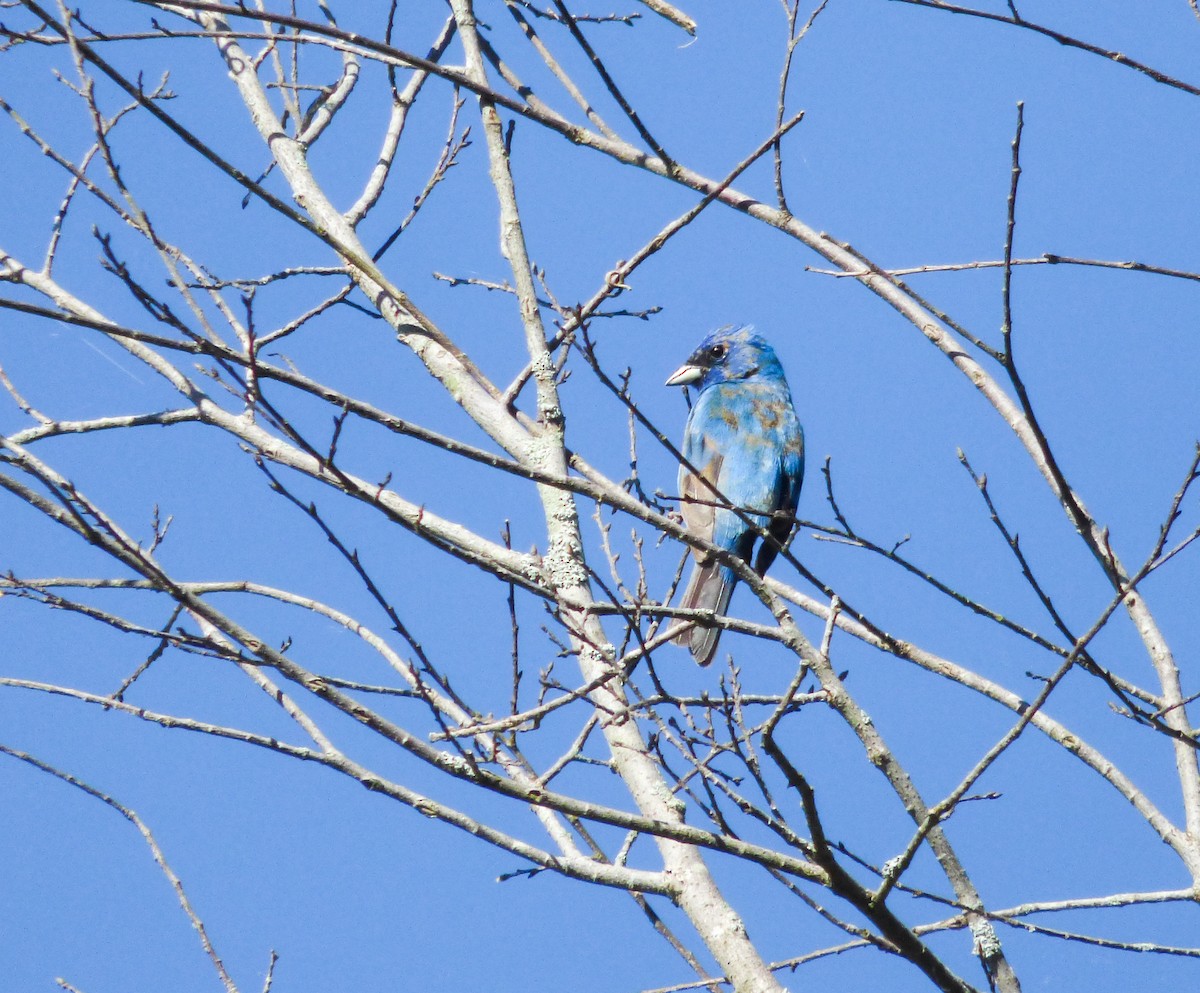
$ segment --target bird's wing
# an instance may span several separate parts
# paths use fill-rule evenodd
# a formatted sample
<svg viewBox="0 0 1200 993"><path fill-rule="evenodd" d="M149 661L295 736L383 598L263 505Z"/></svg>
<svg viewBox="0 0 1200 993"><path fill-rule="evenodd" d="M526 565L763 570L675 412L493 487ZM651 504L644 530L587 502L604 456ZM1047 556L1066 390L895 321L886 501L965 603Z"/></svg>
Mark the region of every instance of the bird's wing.
<svg viewBox="0 0 1200 993"><path fill-rule="evenodd" d="M774 560L779 550L786 542L796 523L795 513L797 508L803 477L803 456L796 457L785 454L780 467L780 482L779 497L775 513L770 522L768 529L773 541L764 540L758 548L755 567L760 576L764 574Z"/></svg>
<svg viewBox="0 0 1200 993"><path fill-rule="evenodd" d="M718 452L708 451L706 461L702 464L696 464L696 473L686 467L681 468L679 477L681 504L680 508L689 532L708 541L713 541L716 496L709 484L717 487L724 458ZM702 557L702 553L695 551L696 557Z"/></svg>

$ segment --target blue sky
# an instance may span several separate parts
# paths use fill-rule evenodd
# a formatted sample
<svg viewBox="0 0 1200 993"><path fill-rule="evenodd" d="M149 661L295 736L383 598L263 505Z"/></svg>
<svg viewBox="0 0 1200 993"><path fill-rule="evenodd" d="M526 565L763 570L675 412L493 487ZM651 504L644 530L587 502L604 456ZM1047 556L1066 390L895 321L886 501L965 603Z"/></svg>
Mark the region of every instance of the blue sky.
<svg viewBox="0 0 1200 993"><path fill-rule="evenodd" d="M258 990L272 948L280 954L274 990L298 993L379 988L642 990L687 980L689 972L624 894L542 875L496 882L522 862L311 765L20 689L0 687L0 744L27 751L113 795L150 825L242 990ZM1000 259L1018 100L1025 105L1014 257L1058 255L1198 270L1200 98L1024 30L885 0L832 0L798 49L786 103L807 116L785 141L785 186L795 215L889 268ZM840 506L863 536L904 549L923 568L1023 624L1053 634L955 453L966 452L1068 623L1086 631L1112 592L1016 440L961 374L902 317L856 282L809 271L829 265L789 237L716 204L633 276L617 306L662 309L649 320L594 321L592 332L609 373L629 368L636 403L670 437L683 430L684 399L661 384L711 327L750 322L772 339L787 371L807 436L809 465L799 516L831 527L820 467L829 457ZM1198 282L1092 267L1036 265L1013 271L1015 347L1036 409L1066 474L1131 568L1148 553L1195 449ZM87 993L220 989L145 842L113 809L0 755L6 887L0 888L0 987L49 991L58 975ZM325 599L383 633L388 623L310 521L276 495L231 439L188 425L52 439L36 449L142 541L156 506L175 518L160 558L185 579L250 579ZM978 784L1003 798L963 806L948 830L989 906L1188 886L1183 867L1122 798L1044 738L1029 733ZM586 31L661 144L692 169L720 178L771 132L786 26L778 1L697 2L695 40L646 13L635 27L590 25ZM562 303L590 298L609 270L695 201L695 194L519 122L512 158L530 251ZM478 112L469 99L460 116L475 141L383 262L389 275L502 386L527 360L512 297L437 281L432 273L505 281ZM300 479L295 492L318 501L460 692L498 714L508 706L508 612L503 587ZM334 262L327 248L221 178L147 116L131 115L114 133L125 176L163 233L226 278ZM883 628L1032 697L1051 661L865 551L819 540L810 528L795 539L798 558ZM931 801L947 792L1013 722L1009 712L846 638L833 644L849 685ZM95 333L0 310L0 364L32 405L60 419L152 410L179 402L153 375ZM508 520L519 550L546 544L537 501L527 484L365 425L349 423L340 449L355 470L494 540ZM277 348L312 376L471 444L490 444L380 323L342 306ZM787 743L813 781L831 834L879 863L903 848L913 827L843 724L828 710L807 707L787 728ZM4 675L111 692L150 649L93 621L2 596ZM209 42L165 39L103 48L129 74L171 72L170 109L252 176L266 168L266 153ZM1184 0L1025 2L1020 14L1195 84L1200 21ZM1197 959L1124 953L1001 930L1025 989L1184 988L1197 979ZM218 661L168 652L129 696L145 707L295 737L279 709ZM1167 741L1113 714L1105 687L1075 671L1052 700L1052 713L1114 758L1173 819L1183 816ZM116 320L153 331L146 314L96 262L95 223L154 287L164 285L156 260L107 212L81 197L68 217L56 272L63 284ZM66 181L7 120L0 132L0 248L38 266ZM64 51L26 45L0 54L0 96L74 157L92 141L84 107L52 73L74 74ZM217 602L316 670L377 683L389 674L362 644L306 613L228 595ZM782 960L842 939L756 872L714 858L714 872L768 958ZM374 158L389 104L385 75L369 66L342 119L312 153L313 168L338 206L352 203ZM0 569L24 576L116 574L100 555L4 493ZM574 355L563 394L569 445L615 479L628 470L627 415ZM450 88L433 79L417 104L386 201L361 231L371 247L388 235L425 181L446 133ZM535 831L526 812L496 797L477 797L320 708L343 745L396 779L522 832ZM928 300L995 346L1003 317L1000 269L906 276ZM1195 693L1197 558L1191 549L1148 580L1144 590ZM1174 904L1038 920L1119 940L1195 946L1197 907ZM857 951L783 974L791 988L923 990L929 984L911 965ZM748 690L780 693L795 669L787 653L726 634ZM1120 615L1096 638L1096 656L1134 683L1153 679L1129 620ZM271 328L316 302L333 284L314 276L257 296L259 326ZM554 658L540 601L518 596L521 653L528 680ZM668 646L656 662L675 693L718 692L718 676ZM558 30L538 24L625 138L636 136ZM402 11L396 44L423 53L444 15L440 4ZM646 488L674 492L675 462L644 435L638 463ZM613 777L584 768L563 784L614 805L630 803ZM141 4L104 2L84 12L111 31L148 23ZM279 394L295 424L327 439L332 414L311 400ZM499 51L525 52L500 3L478 4ZM561 717L527 748L548 765L578 728ZM556 109L580 116L526 51L517 67ZM679 561L679 546L646 544L648 574L659 591ZM970 981L983 984L960 932L931 940ZM379 32L385 3L336 10L343 27ZM769 156L736 182L747 195L774 202ZM167 605L94 596L150 625L167 622ZM12 435L32 422L0 393L0 433ZM913 866L913 884L945 888L930 857ZM897 897L909 923L937 919L941 911ZM766 622L768 613L742 589L733 613ZM630 521L617 517L613 536L631 564ZM602 564L590 507L581 504L594 565ZM1181 509L1180 537L1200 521L1193 494ZM379 707L428 731L407 703ZM332 55L314 53L314 76L333 71ZM572 659L555 659L556 674L573 686ZM782 562L773 573L811 592ZM819 641L821 622L801 617L804 632ZM99 87L110 113L125 100ZM655 905L688 938L686 922ZM4 298L34 299L5 283Z"/></svg>

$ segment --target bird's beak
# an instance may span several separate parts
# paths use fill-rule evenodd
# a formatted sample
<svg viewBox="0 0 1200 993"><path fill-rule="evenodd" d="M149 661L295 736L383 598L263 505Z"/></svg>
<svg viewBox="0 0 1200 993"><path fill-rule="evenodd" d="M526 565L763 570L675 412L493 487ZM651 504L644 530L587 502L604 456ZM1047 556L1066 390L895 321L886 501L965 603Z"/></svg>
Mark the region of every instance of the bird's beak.
<svg viewBox="0 0 1200 993"><path fill-rule="evenodd" d="M684 364L666 380L665 385L672 386L685 386L693 384L703 378L706 370L699 366L691 364Z"/></svg>

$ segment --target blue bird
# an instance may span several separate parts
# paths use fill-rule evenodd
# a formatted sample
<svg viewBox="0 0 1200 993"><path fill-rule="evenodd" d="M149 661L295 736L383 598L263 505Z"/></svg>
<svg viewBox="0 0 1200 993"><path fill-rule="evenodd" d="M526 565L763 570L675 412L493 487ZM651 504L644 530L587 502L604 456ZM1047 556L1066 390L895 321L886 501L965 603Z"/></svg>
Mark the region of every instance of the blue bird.
<svg viewBox="0 0 1200 993"><path fill-rule="evenodd" d="M804 437L782 367L770 343L748 327L725 327L712 332L665 384L675 386L697 385L699 392L685 427L678 483L682 515L690 532L750 563L758 527L767 527L773 540L762 540L753 566L761 577L792 530L804 473ZM726 613L737 578L730 567L698 549L691 550L696 562L680 607ZM721 629L694 624L681 631L675 641L688 646L698 665L707 666L715 654Z"/></svg>

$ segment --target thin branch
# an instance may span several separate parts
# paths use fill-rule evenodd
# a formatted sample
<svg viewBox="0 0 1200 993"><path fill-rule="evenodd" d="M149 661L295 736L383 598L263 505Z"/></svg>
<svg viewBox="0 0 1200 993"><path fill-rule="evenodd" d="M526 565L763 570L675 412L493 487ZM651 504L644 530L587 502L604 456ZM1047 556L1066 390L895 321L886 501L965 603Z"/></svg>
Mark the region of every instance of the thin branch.
<svg viewBox="0 0 1200 993"><path fill-rule="evenodd" d="M1099 634L1124 599L1124 594L1117 594L1088 631L1075 643L1070 654L1051 677L1045 680L1038 694L1025 708L1016 722L976 763L953 790L941 801L931 807L904 851L897 859L889 861L884 879L873 898L874 902L881 902L910 864L920 845L933 827L947 819L978 780L1020 736L1042 709L1052 693L1074 666L1087 644Z"/></svg>
<svg viewBox="0 0 1200 993"><path fill-rule="evenodd" d="M551 72L596 128L607 137L617 139L618 135L604 120L579 89L570 76L553 55L529 22L522 14L516 3L506 0L506 6L510 14L529 42ZM500 69L500 59L488 49L489 60ZM547 16L552 16L556 20L561 21L560 17L547 12ZM520 4L527 9L533 9L529 4Z"/></svg>
<svg viewBox="0 0 1200 993"><path fill-rule="evenodd" d="M1020 147L1024 124L1024 104L1018 100L1015 133L1011 143L1012 153L1010 176L1010 187L1007 199L1007 214L1003 258L1002 304L1003 314L1001 329L1005 362L1011 369L1013 365L1011 291L1013 243L1015 228L1015 214L1021 169L1020 160Z"/></svg>
<svg viewBox="0 0 1200 993"><path fill-rule="evenodd" d="M561 0L552 0L576 42L587 57L605 85L608 91L646 144L671 171L672 161L658 142L642 122L640 116L627 100L597 53L587 40L574 18Z"/></svg>
<svg viewBox="0 0 1200 993"><path fill-rule="evenodd" d="M785 195L783 177L782 132L786 109L786 99L793 61L796 49L830 1L822 0L799 31L796 30L800 0L790 0L790 4L784 3L787 18L788 38L783 66L780 74L776 112L776 128L777 136L773 146L774 180L777 200L780 210L786 214L791 212Z"/></svg>
<svg viewBox="0 0 1200 993"><path fill-rule="evenodd" d="M393 89L393 104L387 127L376 162L358 199L345 214L345 219L355 227L365 218L381 197L395 159L396 152L407 121L408 114L430 73L427 69L417 68L402 92ZM425 60L435 65L446 51L455 34L455 23L452 15L448 15L439 34L428 50ZM389 72L393 72L393 67L389 65ZM391 24L389 19L389 41Z"/></svg>
<svg viewBox="0 0 1200 993"><path fill-rule="evenodd" d="M1110 785L1137 810L1161 841L1169 845L1185 862L1188 856L1187 841L1183 834L1122 771L1117 764L1090 744L1080 734L1039 710L1033 715L1032 724L1055 743L1080 760ZM838 627L867 644L971 690L999 703L1015 713L1022 714L1029 703L1024 698L975 672L909 643L870 628L843 610L835 620ZM828 618L828 605L770 578L768 583L781 595L807 612L823 620Z"/></svg>
<svg viewBox="0 0 1200 993"><path fill-rule="evenodd" d="M963 15L1017 27L1046 37L1065 47L1077 49L1102 58L1142 74L1157 83L1181 90L1192 95L1200 96L1200 88L1170 76L1146 64L1130 58L1123 53L1103 48L1022 18L1010 7L1011 16L961 6L938 0L891 0L891 1Z"/></svg>
<svg viewBox="0 0 1200 993"><path fill-rule="evenodd" d="M1068 265L1098 267L1154 274L1200 282L1200 273L1133 261L1116 261L1073 257L1050 253L1046 253L1038 257L1006 260L1009 267L1037 265ZM805 271L837 278L859 278L869 275L874 271L893 277L916 274L965 271L1005 267L1006 259L935 265L928 265L900 268L845 270L834 270L805 265Z"/></svg>
<svg viewBox="0 0 1200 993"><path fill-rule="evenodd" d="M186 895L182 881L167 862L166 857L150 829L136 812L120 803L112 797L70 774L48 764L28 753L0 744L0 752L22 761L47 774L52 776L94 798L116 811L134 826L149 848L154 860L171 886L182 909L196 932L201 945L227 993L238 993L238 989L211 942L206 927Z"/></svg>

